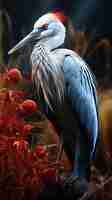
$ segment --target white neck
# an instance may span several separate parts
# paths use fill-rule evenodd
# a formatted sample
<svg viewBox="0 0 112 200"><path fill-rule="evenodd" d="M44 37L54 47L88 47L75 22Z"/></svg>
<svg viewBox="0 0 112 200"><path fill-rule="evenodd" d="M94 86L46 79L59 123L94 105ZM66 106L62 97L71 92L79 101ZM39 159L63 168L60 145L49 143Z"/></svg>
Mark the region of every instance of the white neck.
<svg viewBox="0 0 112 200"><path fill-rule="evenodd" d="M63 44L64 44L65 34L65 33L60 31L59 33L58 31L58 34L45 38L43 38L40 42L40 43L45 45L50 51L59 47Z"/></svg>

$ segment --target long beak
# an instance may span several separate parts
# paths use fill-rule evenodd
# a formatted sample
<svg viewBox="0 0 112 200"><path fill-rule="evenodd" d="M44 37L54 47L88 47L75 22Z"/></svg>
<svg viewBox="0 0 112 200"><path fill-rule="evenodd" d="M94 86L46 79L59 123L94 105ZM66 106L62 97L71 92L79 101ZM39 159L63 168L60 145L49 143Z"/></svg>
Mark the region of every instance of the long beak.
<svg viewBox="0 0 112 200"><path fill-rule="evenodd" d="M10 50L9 49L8 55L9 55L20 49L26 45L30 42L31 42L35 34L33 31L30 33L24 38L16 45Z"/></svg>

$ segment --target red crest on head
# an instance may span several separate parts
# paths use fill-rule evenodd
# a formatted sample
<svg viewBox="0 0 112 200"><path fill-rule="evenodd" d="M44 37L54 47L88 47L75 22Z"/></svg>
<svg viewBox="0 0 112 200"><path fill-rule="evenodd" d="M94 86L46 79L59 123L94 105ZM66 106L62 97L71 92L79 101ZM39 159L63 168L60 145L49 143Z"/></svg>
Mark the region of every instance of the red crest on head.
<svg viewBox="0 0 112 200"><path fill-rule="evenodd" d="M67 16L65 16L63 11L59 10L55 10L51 12L53 13L51 14L53 14L63 23L65 23L67 20Z"/></svg>

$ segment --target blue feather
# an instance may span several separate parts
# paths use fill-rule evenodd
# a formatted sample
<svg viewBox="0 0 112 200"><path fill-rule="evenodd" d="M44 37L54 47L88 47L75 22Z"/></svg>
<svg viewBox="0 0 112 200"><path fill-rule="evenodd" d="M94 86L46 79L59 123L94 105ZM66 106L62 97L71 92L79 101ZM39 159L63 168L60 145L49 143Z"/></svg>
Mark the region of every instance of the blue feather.
<svg viewBox="0 0 112 200"><path fill-rule="evenodd" d="M95 148L97 137L98 121L96 103L96 94L94 80L91 73L87 67L86 64L82 66L82 63L77 63L77 62L74 57L70 56L67 56L64 61L63 69L66 86L66 94L69 100L70 100L70 104L73 112L74 112L74 116L77 112L78 119L80 124L80 132L78 140L78 147L76 151L76 155L75 158L77 167L75 167L74 172L75 175L82 176L86 171L85 169L87 164L92 158Z"/></svg>

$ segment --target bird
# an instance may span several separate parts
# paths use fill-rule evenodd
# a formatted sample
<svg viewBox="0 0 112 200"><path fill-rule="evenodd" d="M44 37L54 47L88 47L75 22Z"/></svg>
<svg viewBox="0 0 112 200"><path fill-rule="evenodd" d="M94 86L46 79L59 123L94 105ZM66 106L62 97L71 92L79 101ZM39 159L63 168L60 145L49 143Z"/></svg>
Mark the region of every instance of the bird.
<svg viewBox="0 0 112 200"><path fill-rule="evenodd" d="M41 103L43 111L56 128L61 141L63 142L63 146L72 167L70 172L70 176L74 177L78 177L80 179L84 179L88 181L90 178L90 165L91 161L94 157L98 135L98 122L97 103L96 80L94 75L85 61L75 52L69 49L61 48L64 43L66 36L66 28L63 22L66 18L64 14L60 11L55 12L51 12L47 13L40 17L35 23L32 31L8 52L9 55L15 52L20 50L26 46L32 46L30 58L31 63L32 79L37 96Z"/></svg>

